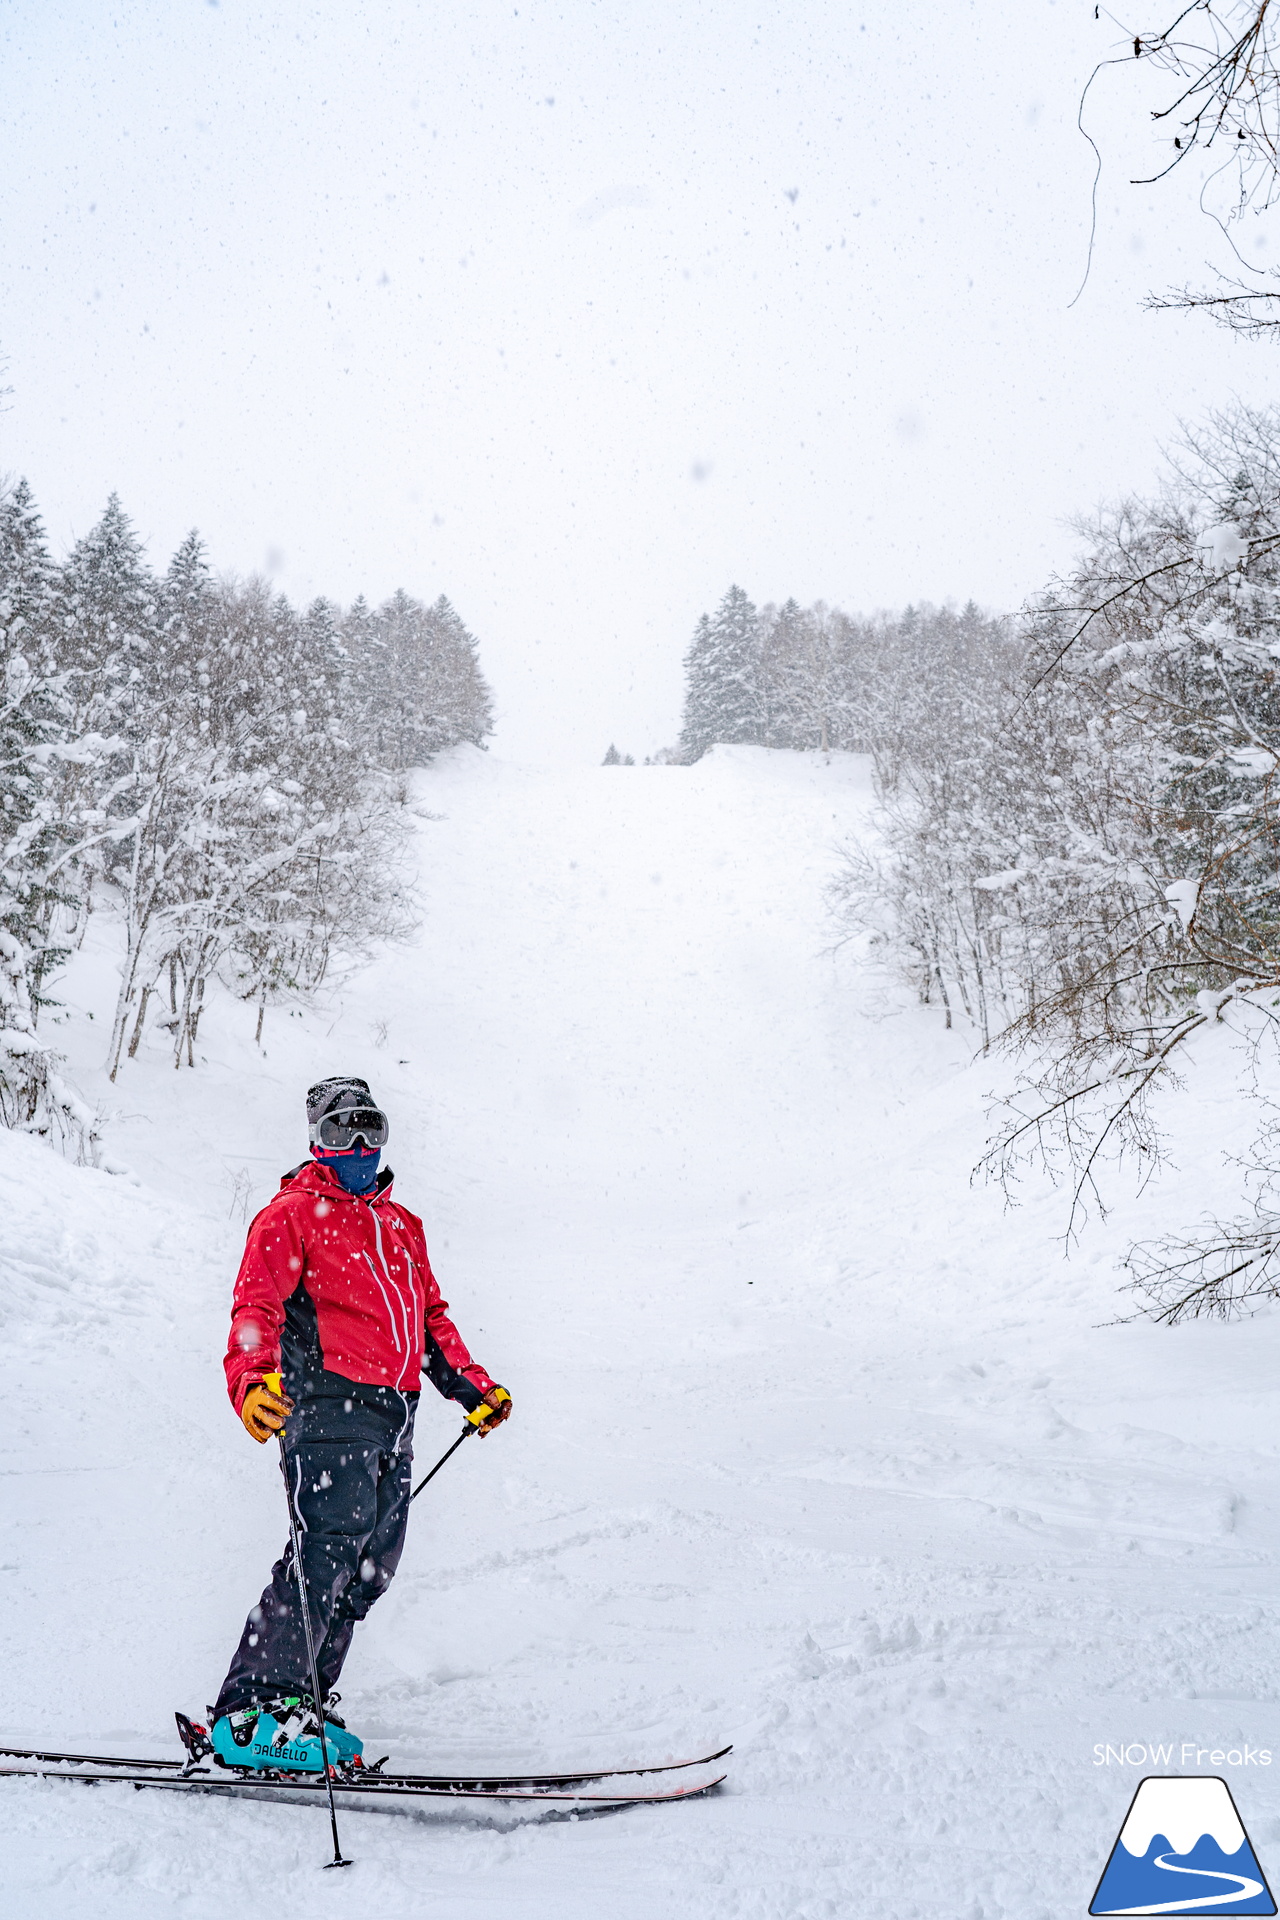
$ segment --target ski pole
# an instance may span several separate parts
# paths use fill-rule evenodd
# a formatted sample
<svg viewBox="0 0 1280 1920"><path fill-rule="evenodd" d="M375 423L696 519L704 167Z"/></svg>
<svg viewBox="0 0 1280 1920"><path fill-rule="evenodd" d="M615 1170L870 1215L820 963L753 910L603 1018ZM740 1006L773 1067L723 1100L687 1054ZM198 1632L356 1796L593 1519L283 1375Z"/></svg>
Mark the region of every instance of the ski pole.
<svg viewBox="0 0 1280 1920"><path fill-rule="evenodd" d="M299 1533L282 1428L278 1433L281 1463L285 1482L289 1513L291 1541L300 1600L315 1712L318 1726L334 1849L334 1859L326 1864L326 1870L347 1866L351 1861L341 1855L333 1790L333 1783L324 1728L324 1711L320 1688L305 1576L302 1563ZM282 1393L282 1378L278 1372L264 1376L264 1383L276 1397Z"/></svg>
<svg viewBox="0 0 1280 1920"><path fill-rule="evenodd" d="M460 1434L440 1459L410 1494L410 1503L422 1492L466 1438L474 1432L479 1431L493 1410L487 1402L482 1403L467 1414ZM505 1389L495 1389L508 1403L510 1398Z"/></svg>
<svg viewBox="0 0 1280 1920"><path fill-rule="evenodd" d="M483 1404L466 1417L461 1433L411 1493L410 1502L418 1496L452 1456L466 1439L478 1430L480 1422L488 1415L491 1409Z"/></svg>

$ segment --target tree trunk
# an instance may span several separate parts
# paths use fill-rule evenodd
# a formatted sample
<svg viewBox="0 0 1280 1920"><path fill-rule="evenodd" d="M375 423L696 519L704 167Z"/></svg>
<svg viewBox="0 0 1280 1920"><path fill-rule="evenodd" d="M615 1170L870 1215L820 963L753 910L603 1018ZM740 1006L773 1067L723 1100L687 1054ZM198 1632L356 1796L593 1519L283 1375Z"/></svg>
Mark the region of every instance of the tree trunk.
<svg viewBox="0 0 1280 1920"><path fill-rule="evenodd" d="M136 1056L143 1033L145 1017L149 1001L154 991L154 986L148 985L143 988L141 995L138 1014L128 1051L128 1056L131 1060Z"/></svg>

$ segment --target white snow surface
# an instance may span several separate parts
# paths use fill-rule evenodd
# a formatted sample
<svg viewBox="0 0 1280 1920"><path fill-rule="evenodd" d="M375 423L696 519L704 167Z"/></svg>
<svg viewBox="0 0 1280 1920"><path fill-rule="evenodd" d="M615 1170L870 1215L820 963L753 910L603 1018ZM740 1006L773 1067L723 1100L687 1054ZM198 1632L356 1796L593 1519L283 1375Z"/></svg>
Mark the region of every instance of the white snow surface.
<svg viewBox="0 0 1280 1920"><path fill-rule="evenodd" d="M462 1450L415 1508L399 1579L357 1635L342 1691L369 1753L427 1769L645 1762L735 1742L728 1786L709 1800L572 1821L466 1804L343 1816L351 1872L328 1875L320 1810L46 1782L0 1781L5 1914L210 1918L265 1897L275 1913L446 1916L481 1907L511 1916L1051 1920L1085 1911L1140 1773L1188 1768L1229 1774L1255 1847L1280 1842L1276 1424L1280 1323L1118 1327L1120 1257L1130 1238L1233 1206L1253 1115L1236 1094L1242 1055L1227 1023L1207 1028L1184 1090L1166 1102L1174 1162L1063 1258L1064 1197L1029 1179L1018 1209L970 1174L987 1136L987 1096L1006 1073L883 980L856 945L833 956L822 891L842 839L870 831L867 769L858 759L718 749L695 768L530 769L465 749L417 777L422 930L313 1008L271 1011L259 1053L250 1008L227 997L206 1018L197 1070L175 1072L159 1030L111 1089L101 1075L111 1007L110 928L100 921L68 976L63 1036L77 1083L108 1113L107 1146L134 1178L71 1168L34 1140L0 1133L4 1418L0 1441L0 1740L94 1751L173 1754L172 1708L204 1709L286 1530L275 1459L248 1441L225 1400L220 1360L244 1216L305 1153L302 1089L334 1070L364 1073L391 1114L398 1195L424 1215L435 1265L465 1338L516 1399L507 1428ZM457 1411L427 1391L417 1433L424 1467L457 1431ZM1097 1763L1096 1748L1175 1742L1173 1765Z"/></svg>
<svg viewBox="0 0 1280 1920"><path fill-rule="evenodd" d="M1225 1854L1235 1853L1245 1840L1244 1831L1225 1784L1217 1775L1191 1778L1150 1778L1142 1782L1119 1838L1131 1856L1144 1857L1155 1835L1163 1835L1177 1854L1188 1854L1202 1837L1209 1834Z"/></svg>

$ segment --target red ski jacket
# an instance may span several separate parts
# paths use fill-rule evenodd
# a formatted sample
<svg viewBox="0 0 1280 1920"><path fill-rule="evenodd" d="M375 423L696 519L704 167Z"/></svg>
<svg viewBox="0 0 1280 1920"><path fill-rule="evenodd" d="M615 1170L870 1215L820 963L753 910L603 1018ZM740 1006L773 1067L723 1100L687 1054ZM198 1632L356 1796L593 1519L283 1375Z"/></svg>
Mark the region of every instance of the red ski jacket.
<svg viewBox="0 0 1280 1920"><path fill-rule="evenodd" d="M372 1196L349 1195L332 1171L314 1159L283 1177L281 1189L251 1223L235 1289L225 1369L231 1400L238 1413L247 1390L271 1372L282 1371L294 1381L327 1372L359 1384L416 1393L423 1368L439 1391L472 1410L496 1384L473 1359L449 1317L429 1262L421 1220L392 1200L390 1175L384 1172Z"/></svg>

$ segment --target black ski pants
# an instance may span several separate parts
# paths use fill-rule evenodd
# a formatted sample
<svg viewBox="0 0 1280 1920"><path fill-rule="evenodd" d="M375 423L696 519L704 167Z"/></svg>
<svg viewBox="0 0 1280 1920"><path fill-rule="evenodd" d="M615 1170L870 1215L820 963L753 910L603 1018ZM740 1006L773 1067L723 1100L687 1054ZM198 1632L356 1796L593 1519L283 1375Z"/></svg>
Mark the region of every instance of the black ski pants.
<svg viewBox="0 0 1280 1920"><path fill-rule="evenodd" d="M403 1551L412 1478L412 1453L389 1451L369 1440L300 1439L286 1446L287 1470L302 1542L302 1556L320 1684L325 1696L335 1686L348 1652L354 1627L391 1582ZM271 1580L248 1619L213 1712L214 1717L285 1694L312 1693L291 1541L272 1569Z"/></svg>

